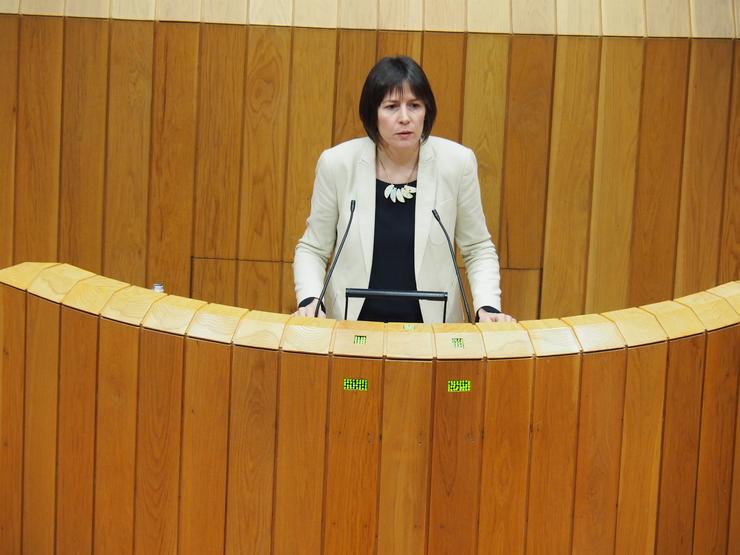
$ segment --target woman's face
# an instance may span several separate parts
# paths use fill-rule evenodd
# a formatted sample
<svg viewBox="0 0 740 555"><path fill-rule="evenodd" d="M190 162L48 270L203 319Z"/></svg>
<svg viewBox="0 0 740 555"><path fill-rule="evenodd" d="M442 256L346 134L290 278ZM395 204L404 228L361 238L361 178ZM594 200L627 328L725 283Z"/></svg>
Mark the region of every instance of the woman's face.
<svg viewBox="0 0 740 555"><path fill-rule="evenodd" d="M402 91L391 91L385 96L378 109L378 129L381 141L381 145L385 148L398 149L414 148L418 147L423 129L426 110L424 103L415 97L407 83L404 83Z"/></svg>

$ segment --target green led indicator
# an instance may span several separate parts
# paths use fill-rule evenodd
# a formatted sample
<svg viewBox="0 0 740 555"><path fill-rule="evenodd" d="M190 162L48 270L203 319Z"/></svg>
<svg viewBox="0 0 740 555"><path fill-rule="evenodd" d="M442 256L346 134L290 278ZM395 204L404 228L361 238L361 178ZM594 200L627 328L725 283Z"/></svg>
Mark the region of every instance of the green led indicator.
<svg viewBox="0 0 740 555"><path fill-rule="evenodd" d="M447 386L447 391L451 393L470 392L471 390L471 380L449 380Z"/></svg>
<svg viewBox="0 0 740 555"><path fill-rule="evenodd" d="M404 331L414 331L415 329L415 324L412 323L408 323L403 326Z"/></svg>
<svg viewBox="0 0 740 555"><path fill-rule="evenodd" d="M343 378L343 389L346 391L368 391L368 379L350 378Z"/></svg>
<svg viewBox="0 0 740 555"><path fill-rule="evenodd" d="M451 340L453 348L458 349L464 349L464 339L461 337L453 337Z"/></svg>
<svg viewBox="0 0 740 555"><path fill-rule="evenodd" d="M367 336L361 335L355 335L353 339L353 343L356 345L365 345L367 342Z"/></svg>

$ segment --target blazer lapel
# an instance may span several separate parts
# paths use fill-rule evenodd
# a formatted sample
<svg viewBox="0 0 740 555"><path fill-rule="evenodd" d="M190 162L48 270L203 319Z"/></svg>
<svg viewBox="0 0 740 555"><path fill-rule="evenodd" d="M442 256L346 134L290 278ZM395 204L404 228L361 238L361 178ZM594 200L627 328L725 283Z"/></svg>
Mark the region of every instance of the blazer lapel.
<svg viewBox="0 0 740 555"><path fill-rule="evenodd" d="M421 144L419 164L417 175L417 184L415 218L414 255L414 265L417 287L419 286L420 269L422 265L424 253L425 253L430 229L433 219L432 210L435 205L437 182L437 175L434 151L427 141Z"/></svg>
<svg viewBox="0 0 740 555"><path fill-rule="evenodd" d="M357 204L355 214L359 230L365 270L363 276L365 284L355 286L368 286L372 264L375 224L375 192L376 186L375 153L374 143L369 138L357 163L356 192L356 198Z"/></svg>

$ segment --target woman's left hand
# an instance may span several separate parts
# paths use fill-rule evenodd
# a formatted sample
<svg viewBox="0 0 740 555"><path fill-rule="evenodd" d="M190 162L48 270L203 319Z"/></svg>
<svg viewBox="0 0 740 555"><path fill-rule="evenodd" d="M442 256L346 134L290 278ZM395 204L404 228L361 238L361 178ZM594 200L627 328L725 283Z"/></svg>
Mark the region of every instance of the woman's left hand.
<svg viewBox="0 0 740 555"><path fill-rule="evenodd" d="M478 310L479 322L516 322L516 319L509 315L502 313L493 313L489 312L482 308Z"/></svg>

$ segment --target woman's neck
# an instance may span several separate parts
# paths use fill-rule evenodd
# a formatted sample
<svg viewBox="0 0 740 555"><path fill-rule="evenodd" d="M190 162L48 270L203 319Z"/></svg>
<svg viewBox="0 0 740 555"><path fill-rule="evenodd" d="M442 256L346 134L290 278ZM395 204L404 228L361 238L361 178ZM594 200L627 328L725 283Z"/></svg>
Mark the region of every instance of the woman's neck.
<svg viewBox="0 0 740 555"><path fill-rule="evenodd" d="M390 171L391 169L396 170L410 169L416 164L419 154L419 144L412 148L396 149L386 146L380 145L377 150L377 156L381 158L384 166Z"/></svg>

